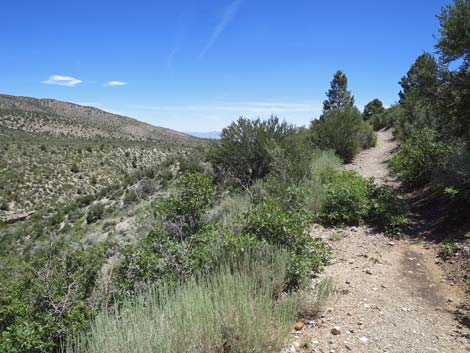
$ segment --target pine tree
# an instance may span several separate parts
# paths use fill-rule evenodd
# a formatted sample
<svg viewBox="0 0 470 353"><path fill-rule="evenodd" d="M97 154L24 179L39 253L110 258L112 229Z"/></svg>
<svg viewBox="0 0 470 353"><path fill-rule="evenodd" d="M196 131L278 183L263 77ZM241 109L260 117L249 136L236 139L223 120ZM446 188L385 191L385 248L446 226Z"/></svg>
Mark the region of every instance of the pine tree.
<svg viewBox="0 0 470 353"><path fill-rule="evenodd" d="M330 84L330 88L326 94L328 99L323 102L323 113L325 113L338 109L342 110L347 107L350 107L354 105L354 98L348 90L348 80L346 76L342 71L338 70L335 74Z"/></svg>
<svg viewBox="0 0 470 353"><path fill-rule="evenodd" d="M438 78L438 66L436 61L432 55L425 52L418 57L409 70L406 76L402 77L400 84L403 89L399 93L401 103L408 99L424 99L429 103L434 101L437 92Z"/></svg>

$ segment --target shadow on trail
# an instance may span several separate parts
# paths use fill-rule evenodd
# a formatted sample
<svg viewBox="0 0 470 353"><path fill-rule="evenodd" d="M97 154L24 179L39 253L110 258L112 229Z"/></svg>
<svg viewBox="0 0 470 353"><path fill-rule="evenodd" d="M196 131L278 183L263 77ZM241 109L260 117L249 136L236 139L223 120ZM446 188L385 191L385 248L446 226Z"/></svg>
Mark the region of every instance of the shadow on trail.
<svg viewBox="0 0 470 353"><path fill-rule="evenodd" d="M445 195L439 190L434 190L429 187L414 191L406 196L410 209L410 217L411 225L407 235L411 238L425 240L436 243L440 243L445 240L459 243L465 239L465 235L470 232L470 210L458 204L458 202Z"/></svg>

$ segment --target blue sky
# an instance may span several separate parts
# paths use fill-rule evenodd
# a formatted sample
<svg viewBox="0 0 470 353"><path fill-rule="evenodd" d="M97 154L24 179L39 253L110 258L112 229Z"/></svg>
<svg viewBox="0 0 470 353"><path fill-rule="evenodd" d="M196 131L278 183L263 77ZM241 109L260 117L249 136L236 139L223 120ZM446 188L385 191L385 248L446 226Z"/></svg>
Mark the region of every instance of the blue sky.
<svg viewBox="0 0 470 353"><path fill-rule="evenodd" d="M16 0L2 2L0 65L0 93L64 100L92 106L133 117L153 124L183 131L206 131L219 130L241 115L249 117L267 117L273 113L301 126L319 115L333 73L338 69L345 71L359 108L377 96L388 106L397 100L398 83L416 57L424 51L434 51L434 35L438 34L438 22L435 16L448 1L427 0L389 1L244 0L144 1L80 1Z"/></svg>

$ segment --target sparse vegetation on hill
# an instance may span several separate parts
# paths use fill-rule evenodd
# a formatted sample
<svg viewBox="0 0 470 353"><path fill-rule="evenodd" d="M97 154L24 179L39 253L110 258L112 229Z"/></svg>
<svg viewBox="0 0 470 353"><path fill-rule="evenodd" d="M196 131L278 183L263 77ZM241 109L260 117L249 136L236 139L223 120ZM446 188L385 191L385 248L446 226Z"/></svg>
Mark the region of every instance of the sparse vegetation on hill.
<svg viewBox="0 0 470 353"><path fill-rule="evenodd" d="M0 95L0 126L33 133L45 133L55 136L61 136L85 139L111 139L167 143L171 145L175 143L197 143L198 139L189 136L169 129L153 126L131 118L111 113L95 108L49 99L39 99L4 95Z"/></svg>
<svg viewBox="0 0 470 353"><path fill-rule="evenodd" d="M129 118L122 117L94 109L57 101L41 100L8 96L0 96L0 151L0 202L3 206L0 215L4 219L15 218L16 215L71 201L81 195L90 195L125 179L127 175L160 164L168 155L183 155L198 146L204 146L204 141L164 129L148 126ZM54 125L57 119L62 125ZM77 133L68 131L75 129Z"/></svg>

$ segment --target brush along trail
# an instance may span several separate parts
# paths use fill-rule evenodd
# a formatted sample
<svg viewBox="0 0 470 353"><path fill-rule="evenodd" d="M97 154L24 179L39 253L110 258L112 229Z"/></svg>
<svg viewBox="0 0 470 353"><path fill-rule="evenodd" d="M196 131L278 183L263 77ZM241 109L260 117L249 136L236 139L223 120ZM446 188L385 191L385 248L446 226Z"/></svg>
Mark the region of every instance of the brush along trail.
<svg viewBox="0 0 470 353"><path fill-rule="evenodd" d="M372 353L376 352L401 353L459 353L470 352L470 332L463 307L468 301L463 288L449 280L439 264L438 245L429 240L429 236L420 233L423 223L412 219L410 233L398 241L367 227L326 228L320 225L313 225L312 235L323 238L332 248L334 260L314 282L330 276L335 283L336 289L323 313L322 317L306 323L302 330L292 332L291 342L285 352L343 352ZM397 146L391 130L378 131L377 146L363 152L350 164L343 168L356 171L365 177L374 177L377 183L399 184L388 174L387 164Z"/></svg>

